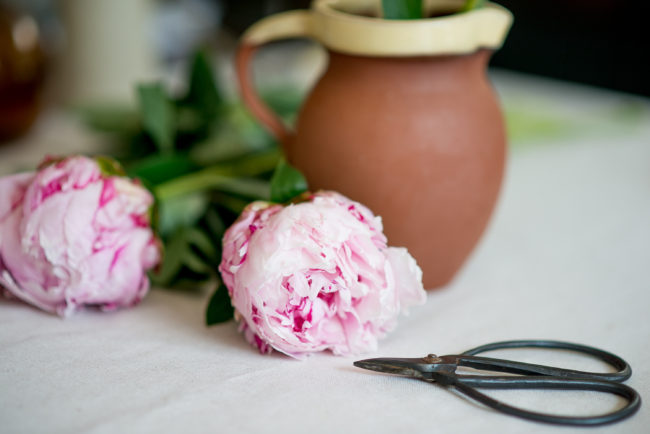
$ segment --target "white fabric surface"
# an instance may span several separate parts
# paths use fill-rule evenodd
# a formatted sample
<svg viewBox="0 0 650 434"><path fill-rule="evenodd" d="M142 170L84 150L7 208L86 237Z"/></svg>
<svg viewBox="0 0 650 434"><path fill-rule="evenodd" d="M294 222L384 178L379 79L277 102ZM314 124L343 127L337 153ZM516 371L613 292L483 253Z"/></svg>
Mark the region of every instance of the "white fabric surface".
<svg viewBox="0 0 650 434"><path fill-rule="evenodd" d="M8 433L67 432L177 432L386 433L485 432L504 433L587 432L523 421L491 411L445 389L424 382L372 373L352 367L353 359L321 354L299 362L280 355L261 356L242 339L233 322L206 329L202 322L207 294L153 290L138 308L111 314L85 312L65 321L16 302L0 301L0 431ZM449 288L429 293L428 303L401 319L398 329L381 342L376 356L420 357L430 353L451 354L491 341L525 338L561 339L597 346L623 356L635 371L627 383L650 400L650 122L645 109L643 121L632 131L623 129L554 141L512 153L501 200L490 228L471 259ZM606 410L621 404L617 398L597 393L546 391L493 391L489 394L536 410L586 414ZM611 101L611 97L592 91L576 90L567 97L567 87L535 83L540 96L552 87L568 111ZM535 358L535 351L496 354L582 369L603 369L602 363L556 352ZM627 421L588 432L648 433L650 409L645 402L639 413ZM4 173L39 150L22 144L0 150L0 169ZM62 143L61 136L48 134L60 118L43 124L31 139L48 136L49 142ZM528 88L512 78L506 93Z"/></svg>

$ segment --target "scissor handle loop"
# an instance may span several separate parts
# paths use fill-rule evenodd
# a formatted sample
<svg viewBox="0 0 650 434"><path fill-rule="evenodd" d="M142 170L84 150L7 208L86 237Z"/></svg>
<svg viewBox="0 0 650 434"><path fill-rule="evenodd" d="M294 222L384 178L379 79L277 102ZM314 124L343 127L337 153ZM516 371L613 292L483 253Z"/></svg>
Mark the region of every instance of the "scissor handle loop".
<svg viewBox="0 0 650 434"><path fill-rule="evenodd" d="M632 415L640 408L641 398L635 390L623 384L604 380L592 380L576 378L538 377L521 377L515 378L508 376L500 377L458 376L451 385L464 394L481 403L496 410L513 416L545 423L562 425L589 426L605 425L619 421ZM615 394L627 400L627 404L622 408L609 413L593 416L565 416L535 412L515 407L494 399L478 391L477 388L512 389L543 389L580 390L596 391Z"/></svg>
<svg viewBox="0 0 650 434"><path fill-rule="evenodd" d="M538 375L587 378L622 382L630 378L632 371L630 365L620 357L606 351L596 348L584 345L560 341L546 340L512 340L486 344L463 352L460 356L471 356L490 351L502 349L531 348L538 348L568 350L589 355L601 360L615 368L618 372L608 373L594 373L532 364L479 357L475 358L469 357L461 358L458 365L478 368L476 369L490 370L490 368L503 368L495 370L503 372Z"/></svg>
<svg viewBox="0 0 650 434"><path fill-rule="evenodd" d="M619 421L632 415L639 409L641 401L639 394L633 389L620 383L631 376L631 368L624 360L617 356L602 350L587 346L559 341L535 340L522 340L492 343L471 349L459 356L458 365L472 367L479 369L520 374L525 374L520 376L500 376L466 375L443 373L438 374L441 383L451 386L475 400L498 411L522 418L552 424L583 426L603 425ZM586 390L615 394L627 400L627 404L621 409L601 415L582 417L557 415L534 412L514 407L494 399L478 391L477 388L501 389L541 389ZM588 354L600 359L618 369L618 373L591 373L491 358L475 357L476 354L499 349L518 348L530 348L564 349Z"/></svg>

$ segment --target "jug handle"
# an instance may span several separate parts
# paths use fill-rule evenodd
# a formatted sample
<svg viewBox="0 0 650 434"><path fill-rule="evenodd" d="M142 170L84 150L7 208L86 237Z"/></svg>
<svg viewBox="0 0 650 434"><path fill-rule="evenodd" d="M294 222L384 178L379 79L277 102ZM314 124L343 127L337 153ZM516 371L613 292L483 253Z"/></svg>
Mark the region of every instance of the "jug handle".
<svg viewBox="0 0 650 434"><path fill-rule="evenodd" d="M270 16L259 21L246 31L237 50L235 63L236 73L242 98L245 104L257 120L270 131L275 138L286 148L294 134L272 110L261 99L254 86L250 69L250 64L258 48L262 45L276 40L311 36L311 12L307 10L294 10Z"/></svg>

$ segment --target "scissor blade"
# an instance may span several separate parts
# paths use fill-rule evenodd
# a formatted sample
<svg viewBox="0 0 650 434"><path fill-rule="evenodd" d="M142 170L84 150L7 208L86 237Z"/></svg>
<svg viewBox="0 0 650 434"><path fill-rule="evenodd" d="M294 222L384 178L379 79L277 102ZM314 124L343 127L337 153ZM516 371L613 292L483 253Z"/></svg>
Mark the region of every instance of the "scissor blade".
<svg viewBox="0 0 650 434"><path fill-rule="evenodd" d="M432 372L433 368L432 363L424 358L372 358L353 362L353 365L360 368L383 373L407 376L416 378L429 379L430 375L425 374Z"/></svg>

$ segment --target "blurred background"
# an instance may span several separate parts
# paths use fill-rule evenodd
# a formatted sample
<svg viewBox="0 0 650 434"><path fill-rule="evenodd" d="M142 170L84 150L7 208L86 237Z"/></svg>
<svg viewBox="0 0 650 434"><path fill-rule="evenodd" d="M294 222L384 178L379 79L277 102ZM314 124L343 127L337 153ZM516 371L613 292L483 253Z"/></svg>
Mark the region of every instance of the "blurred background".
<svg viewBox="0 0 650 434"><path fill-rule="evenodd" d="M310 7L308 0L0 0L0 142L14 140L27 132L44 108L61 107L85 107L98 104L128 104L134 101L134 83L162 78L171 89L183 87L188 61L198 47L203 47L217 63L221 84L225 92L235 97L230 63L232 52L238 38L247 27L264 16L284 10ZM503 48L494 56L492 65L503 71L517 71L650 97L650 64L647 60L649 36L642 23L650 11L650 3L637 0L564 0L529 1L497 0L515 14L515 23ZM260 81L269 85L296 85L298 99L326 61L322 50L310 42L287 42L268 54L262 54L256 64L263 64Z"/></svg>

